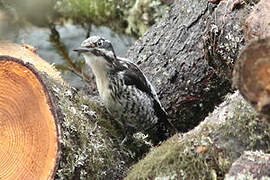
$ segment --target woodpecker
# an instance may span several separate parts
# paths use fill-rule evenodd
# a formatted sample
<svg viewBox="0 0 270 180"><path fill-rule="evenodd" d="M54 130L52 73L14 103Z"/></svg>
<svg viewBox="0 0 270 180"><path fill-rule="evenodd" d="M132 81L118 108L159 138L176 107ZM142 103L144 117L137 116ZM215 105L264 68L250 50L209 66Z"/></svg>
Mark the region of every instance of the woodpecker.
<svg viewBox="0 0 270 180"><path fill-rule="evenodd" d="M165 140L168 135L167 127L171 125L167 119L167 115L159 100L159 99L155 90L149 81L136 64L125 58L116 56L114 49L110 41L98 36L92 36L82 42L79 48L73 50L80 53L83 55L86 62L91 68L96 80L97 88L100 96L107 110L112 114L123 129L124 129L126 137L134 133L139 132L147 133L150 137L153 143L156 144L161 140Z"/></svg>

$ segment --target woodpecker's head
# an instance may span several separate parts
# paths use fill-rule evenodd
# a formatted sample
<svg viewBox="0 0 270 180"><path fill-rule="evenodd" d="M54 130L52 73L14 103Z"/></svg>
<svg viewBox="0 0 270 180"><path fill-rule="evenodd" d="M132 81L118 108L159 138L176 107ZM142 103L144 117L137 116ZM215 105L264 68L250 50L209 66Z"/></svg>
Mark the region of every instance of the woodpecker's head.
<svg viewBox="0 0 270 180"><path fill-rule="evenodd" d="M104 57L107 61L111 61L116 58L116 56L112 45L110 41L98 36L92 36L82 42L80 47L76 49L73 50L81 53L86 57L90 56L89 57L93 56L93 55L98 57L100 56Z"/></svg>

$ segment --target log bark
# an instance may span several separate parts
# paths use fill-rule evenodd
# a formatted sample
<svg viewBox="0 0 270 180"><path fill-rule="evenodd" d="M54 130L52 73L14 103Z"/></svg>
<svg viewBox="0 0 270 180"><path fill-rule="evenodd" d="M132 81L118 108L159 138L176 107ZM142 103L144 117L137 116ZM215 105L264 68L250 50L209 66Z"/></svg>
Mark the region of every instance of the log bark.
<svg viewBox="0 0 270 180"><path fill-rule="evenodd" d="M137 62L150 80L155 86L162 103L165 107L171 117L174 124L180 131L186 131L194 127L205 118L208 113L212 111L215 106L221 102L225 94L231 91L231 75L235 60L239 52L244 43L242 28L242 23L245 19L251 8L249 4L238 4L232 0L226 1L222 1L218 4L213 4L207 1L193 0L180 0L175 2L162 20L151 28L148 31L144 36L137 41L127 54L127 56Z"/></svg>
<svg viewBox="0 0 270 180"><path fill-rule="evenodd" d="M233 94L227 96L225 101L221 104L202 122L195 128L182 136L176 135L171 138L161 145L162 146L157 147L142 160L131 168L125 180L146 179L220 179L224 179L225 175L229 170L232 163L239 158L242 153L249 150L256 151L256 150L269 153L270 147L270 127L267 121L262 120L261 116L244 100L238 91ZM260 172L259 167L257 172Z"/></svg>
<svg viewBox="0 0 270 180"><path fill-rule="evenodd" d="M94 101L91 101L88 96L82 92L70 87L63 81L54 67L43 60L36 54L31 46L27 45L20 45L7 42L0 42L0 105L0 120L1 124L0 131L1 148L0 155L1 162L0 174L0 178L11 179L15 177L31 179L39 178L46 179L122 179L128 166L138 157L147 151L150 148L142 141L135 142L126 146L121 146L120 143L123 140L121 134L113 123L113 119L101 105ZM21 160L17 158L31 156L26 162L27 157L14 165L13 161ZM19 143L18 139L21 135L25 141L20 141L20 146L14 145ZM19 177L18 169L24 169L22 176ZM44 112L48 112L51 116L43 116ZM4 132L8 132L11 136L6 137ZM22 124L19 129L17 124ZM38 94L45 94L43 97ZM5 67L9 64L9 69Z"/></svg>

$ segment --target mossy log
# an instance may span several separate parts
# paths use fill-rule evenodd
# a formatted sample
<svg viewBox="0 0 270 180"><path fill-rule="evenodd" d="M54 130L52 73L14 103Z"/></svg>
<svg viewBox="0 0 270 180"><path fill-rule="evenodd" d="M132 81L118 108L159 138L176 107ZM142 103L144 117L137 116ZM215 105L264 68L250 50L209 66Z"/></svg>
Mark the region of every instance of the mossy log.
<svg viewBox="0 0 270 180"><path fill-rule="evenodd" d="M7 42L0 42L0 49L0 150L0 179L10 180L21 179L122 179L125 171L128 166L133 154L129 153L130 149L126 149L119 145L122 139L119 139L119 135L116 128L110 123L111 118L100 104L89 100L89 97L82 92L68 86L61 78L56 70L34 52L34 48L28 45L20 45Z"/></svg>
<svg viewBox="0 0 270 180"><path fill-rule="evenodd" d="M186 133L181 138L179 135L175 135L160 146L156 148L143 159L133 166L126 177L127 180L144 179L187 179L191 180L204 179L224 179L225 175L229 170L233 162L245 151L252 150L252 151L259 150L269 154L270 150L270 127L268 123L262 119L260 115L244 100L238 91L237 92L226 97L225 101L221 104L202 122L194 129Z"/></svg>
<svg viewBox="0 0 270 180"><path fill-rule="evenodd" d="M132 46L126 56L132 59L138 63L149 79L155 86L162 103L169 114L173 119L172 121L179 131L185 132L194 127L207 116L209 112L213 111L214 107L221 102L225 94L232 92L231 85L232 70L239 51L244 46L244 37L242 29L242 25L251 9L251 4L239 2L234 0L222 1L216 4L207 1L195 0L180 0L173 3L169 11L165 14L163 19L148 30L149 31Z"/></svg>

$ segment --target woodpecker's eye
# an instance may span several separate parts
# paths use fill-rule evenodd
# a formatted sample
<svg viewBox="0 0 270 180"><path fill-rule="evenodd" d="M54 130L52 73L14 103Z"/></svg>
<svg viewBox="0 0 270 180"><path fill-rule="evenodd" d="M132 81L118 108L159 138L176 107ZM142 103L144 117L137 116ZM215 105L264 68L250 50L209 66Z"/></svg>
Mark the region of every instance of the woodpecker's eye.
<svg viewBox="0 0 270 180"><path fill-rule="evenodd" d="M99 47L102 46L103 42L102 44L102 41L98 41L97 44Z"/></svg>

